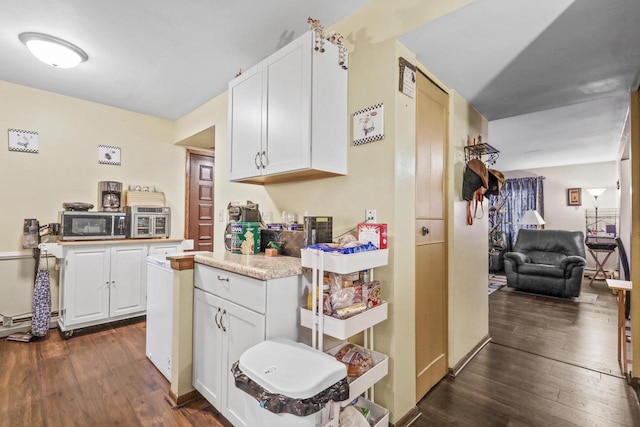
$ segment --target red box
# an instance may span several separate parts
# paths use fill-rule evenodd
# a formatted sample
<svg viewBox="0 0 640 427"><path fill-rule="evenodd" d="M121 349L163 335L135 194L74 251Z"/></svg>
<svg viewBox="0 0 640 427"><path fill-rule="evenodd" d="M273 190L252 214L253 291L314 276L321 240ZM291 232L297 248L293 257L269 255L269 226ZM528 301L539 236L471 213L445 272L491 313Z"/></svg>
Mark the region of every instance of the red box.
<svg viewBox="0 0 640 427"><path fill-rule="evenodd" d="M359 223L357 230L358 230L357 235L358 241L365 243L370 242L374 244L378 249L387 249L387 224Z"/></svg>

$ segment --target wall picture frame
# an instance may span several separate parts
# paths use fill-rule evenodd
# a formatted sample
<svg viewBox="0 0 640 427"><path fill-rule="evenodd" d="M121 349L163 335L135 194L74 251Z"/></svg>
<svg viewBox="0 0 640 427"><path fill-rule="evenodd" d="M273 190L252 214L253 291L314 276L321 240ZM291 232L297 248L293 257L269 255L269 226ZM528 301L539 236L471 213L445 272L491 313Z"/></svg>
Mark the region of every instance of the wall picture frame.
<svg viewBox="0 0 640 427"><path fill-rule="evenodd" d="M100 164L117 165L121 165L121 151L120 147L113 146L107 145L98 145L98 161Z"/></svg>
<svg viewBox="0 0 640 427"><path fill-rule="evenodd" d="M581 188L571 188L567 189L567 205L570 206L581 206Z"/></svg>

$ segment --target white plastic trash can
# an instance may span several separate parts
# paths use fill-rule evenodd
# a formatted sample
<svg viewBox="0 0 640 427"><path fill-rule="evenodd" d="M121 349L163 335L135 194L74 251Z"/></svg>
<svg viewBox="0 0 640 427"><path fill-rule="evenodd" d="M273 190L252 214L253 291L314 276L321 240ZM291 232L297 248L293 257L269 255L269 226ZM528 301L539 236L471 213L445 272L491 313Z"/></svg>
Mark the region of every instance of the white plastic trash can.
<svg viewBox="0 0 640 427"><path fill-rule="evenodd" d="M283 338L276 338L256 344L242 354L238 363L239 370L267 393L283 395L284 407L295 400L313 398L323 392L337 390L336 383L343 382L342 391L346 390L345 400L348 396L348 387L346 383L347 371L345 365L329 355L302 344ZM337 421L339 414L339 404L326 405L318 412L304 416L295 415L287 412L275 413L263 407L265 404L245 390L243 394L246 404L246 421L248 427L313 427L321 425L334 415Z"/></svg>

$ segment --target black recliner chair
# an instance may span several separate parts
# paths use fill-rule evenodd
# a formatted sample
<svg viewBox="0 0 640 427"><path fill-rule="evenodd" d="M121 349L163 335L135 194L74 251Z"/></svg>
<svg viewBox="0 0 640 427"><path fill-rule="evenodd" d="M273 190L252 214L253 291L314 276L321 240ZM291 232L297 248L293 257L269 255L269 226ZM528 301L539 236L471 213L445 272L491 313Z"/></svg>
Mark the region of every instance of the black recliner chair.
<svg viewBox="0 0 640 427"><path fill-rule="evenodd" d="M513 252L507 252L504 258L507 286L522 291L567 298L579 296L586 262L584 244L584 235L582 231L520 229Z"/></svg>

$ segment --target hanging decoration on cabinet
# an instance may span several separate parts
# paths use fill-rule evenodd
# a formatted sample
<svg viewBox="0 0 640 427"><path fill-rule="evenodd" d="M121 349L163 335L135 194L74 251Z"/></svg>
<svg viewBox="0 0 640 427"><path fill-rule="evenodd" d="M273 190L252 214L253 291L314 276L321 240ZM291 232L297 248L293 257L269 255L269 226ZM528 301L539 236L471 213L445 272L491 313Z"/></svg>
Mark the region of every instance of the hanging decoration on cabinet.
<svg viewBox="0 0 640 427"><path fill-rule="evenodd" d="M355 146L381 140L384 138L384 115L383 104L382 103L357 111L353 115L353 144Z"/></svg>
<svg viewBox="0 0 640 427"><path fill-rule="evenodd" d="M111 146L107 145L98 145L98 160L100 164L121 165L121 151L120 147Z"/></svg>
<svg viewBox="0 0 640 427"><path fill-rule="evenodd" d="M345 70L348 70L347 61L347 51L343 41L343 35L332 30L328 35L324 33L324 28L320 22L320 21L309 16L307 19L310 29L314 32L314 50L321 53L325 52L324 44L325 40L333 44L338 47L338 63L341 68Z"/></svg>
<svg viewBox="0 0 640 427"><path fill-rule="evenodd" d="M414 97L416 81L416 67L403 58L401 56L399 59L400 74L399 81L399 91L404 94L412 98Z"/></svg>
<svg viewBox="0 0 640 427"><path fill-rule="evenodd" d="M38 132L8 128L8 147L9 151L15 151L31 153L39 153Z"/></svg>

